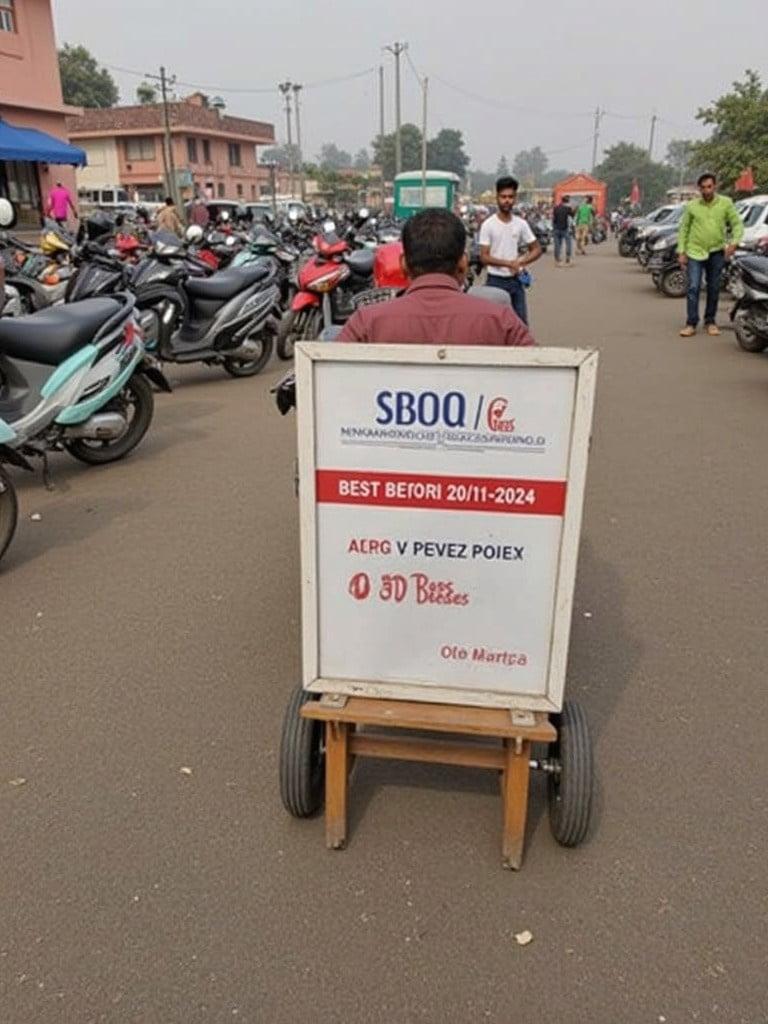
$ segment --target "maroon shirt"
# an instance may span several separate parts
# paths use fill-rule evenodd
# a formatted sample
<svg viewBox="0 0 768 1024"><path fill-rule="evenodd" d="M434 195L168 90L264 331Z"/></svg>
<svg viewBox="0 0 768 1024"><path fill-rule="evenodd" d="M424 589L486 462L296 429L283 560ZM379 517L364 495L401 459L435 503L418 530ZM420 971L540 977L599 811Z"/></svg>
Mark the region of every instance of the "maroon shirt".
<svg viewBox="0 0 768 1024"><path fill-rule="evenodd" d="M388 302L361 308L348 320L338 340L344 342L397 343L502 346L530 346L536 343L525 325L512 310L487 300L464 294L455 279L445 274L427 274L416 278L404 295Z"/></svg>

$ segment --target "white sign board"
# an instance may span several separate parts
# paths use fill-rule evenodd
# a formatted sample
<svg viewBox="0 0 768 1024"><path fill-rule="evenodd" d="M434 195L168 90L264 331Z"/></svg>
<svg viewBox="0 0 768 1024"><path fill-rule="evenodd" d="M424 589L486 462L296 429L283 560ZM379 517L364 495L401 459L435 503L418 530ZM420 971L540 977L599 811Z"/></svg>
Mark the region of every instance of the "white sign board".
<svg viewBox="0 0 768 1024"><path fill-rule="evenodd" d="M586 350L312 344L299 345L296 354L303 591L303 685L310 691L557 711L562 703L598 354Z"/></svg>

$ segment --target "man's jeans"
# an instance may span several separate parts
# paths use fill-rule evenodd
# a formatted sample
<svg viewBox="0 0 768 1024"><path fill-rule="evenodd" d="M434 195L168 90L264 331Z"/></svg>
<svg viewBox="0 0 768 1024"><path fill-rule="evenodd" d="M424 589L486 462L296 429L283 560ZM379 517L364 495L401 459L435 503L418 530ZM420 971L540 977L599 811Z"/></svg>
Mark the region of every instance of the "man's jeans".
<svg viewBox="0 0 768 1024"><path fill-rule="evenodd" d="M690 326L697 327L699 320L699 299L703 275L706 274L707 290L706 304L704 320L705 324L715 324L721 279L725 261L724 250L719 250L711 253L706 260L688 259L687 323Z"/></svg>
<svg viewBox="0 0 768 1024"><path fill-rule="evenodd" d="M527 307L525 289L517 277L505 277L489 273L487 277L487 286L499 288L507 292L510 297L513 309L519 318L527 325L528 321L527 316Z"/></svg>
<svg viewBox="0 0 768 1024"><path fill-rule="evenodd" d="M572 238L570 230L554 229L553 235L554 239L554 257L556 262L560 262L563 242L565 242L566 254L567 261L571 261L572 257Z"/></svg>

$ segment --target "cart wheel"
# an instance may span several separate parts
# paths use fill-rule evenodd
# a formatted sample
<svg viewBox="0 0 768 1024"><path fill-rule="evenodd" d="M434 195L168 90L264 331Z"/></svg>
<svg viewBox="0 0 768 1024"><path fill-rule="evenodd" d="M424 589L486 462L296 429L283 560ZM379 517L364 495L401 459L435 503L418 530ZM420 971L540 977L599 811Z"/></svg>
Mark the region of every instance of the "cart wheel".
<svg viewBox="0 0 768 1024"><path fill-rule="evenodd" d="M289 813L296 817L309 817L318 811L323 802L325 757L324 738L324 723L316 720L303 719L300 715L300 709L304 703L315 698L299 685L293 691L285 713L282 732L280 755L280 791L282 802Z"/></svg>
<svg viewBox="0 0 768 1024"><path fill-rule="evenodd" d="M549 806L551 830L556 841L564 846L574 847L583 842L589 829L593 788L593 750L586 715L582 707L578 703L566 701L560 714L552 717L559 737L550 749L550 755L559 765L559 771L549 775Z"/></svg>

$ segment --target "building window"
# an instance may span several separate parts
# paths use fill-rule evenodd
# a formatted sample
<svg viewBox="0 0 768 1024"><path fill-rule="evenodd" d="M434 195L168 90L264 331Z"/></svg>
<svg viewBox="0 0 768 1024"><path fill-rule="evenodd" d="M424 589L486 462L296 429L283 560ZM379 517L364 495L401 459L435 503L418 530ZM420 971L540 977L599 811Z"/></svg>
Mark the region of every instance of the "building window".
<svg viewBox="0 0 768 1024"><path fill-rule="evenodd" d="M251 199L254 200L256 199L256 186L253 184L251 184Z"/></svg>
<svg viewBox="0 0 768 1024"><path fill-rule="evenodd" d="M126 159L129 161L147 161L155 159L155 141L152 136L131 138L126 140Z"/></svg>
<svg viewBox="0 0 768 1024"><path fill-rule="evenodd" d="M217 187L218 195L219 198L224 198L225 193L224 184L220 182Z"/></svg>
<svg viewBox="0 0 768 1024"><path fill-rule="evenodd" d="M241 198L243 195L243 187L241 183L237 183L236 188L236 190L237 196Z"/></svg>
<svg viewBox="0 0 768 1024"><path fill-rule="evenodd" d="M241 149L240 144L228 143L229 165L235 167L241 167Z"/></svg>
<svg viewBox="0 0 768 1024"><path fill-rule="evenodd" d="M16 33L14 10L14 0L0 0L0 31Z"/></svg>
<svg viewBox="0 0 768 1024"><path fill-rule="evenodd" d="M197 164L198 160L197 145L197 140L194 138L187 138L187 154L189 163L193 164Z"/></svg>
<svg viewBox="0 0 768 1024"><path fill-rule="evenodd" d="M211 158L210 143L208 139L202 141L203 155L203 162L206 164L211 164Z"/></svg>

